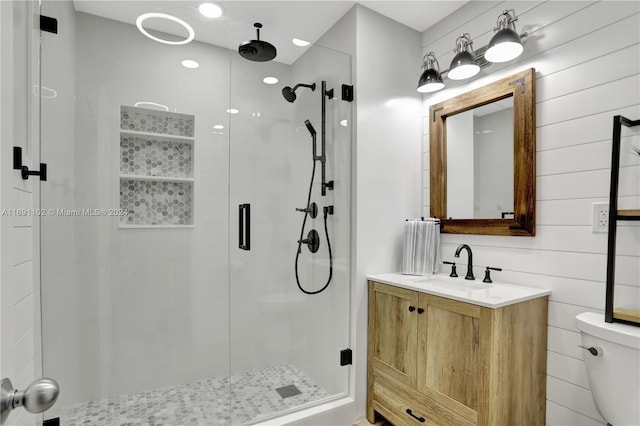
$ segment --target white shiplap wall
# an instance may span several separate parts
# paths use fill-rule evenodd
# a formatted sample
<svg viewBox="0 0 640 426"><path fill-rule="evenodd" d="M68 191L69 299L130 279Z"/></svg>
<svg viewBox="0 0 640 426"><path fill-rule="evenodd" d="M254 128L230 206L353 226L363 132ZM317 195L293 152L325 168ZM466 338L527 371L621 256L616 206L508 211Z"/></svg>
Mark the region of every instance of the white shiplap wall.
<svg viewBox="0 0 640 426"><path fill-rule="evenodd" d="M423 121L423 213L429 215L429 196L428 109L430 105L532 66L537 70L537 234L534 238L446 235L442 237L443 259L451 259L458 244L467 242L474 250L478 275L486 265L503 267L495 278L520 284L551 289L548 332L547 425L595 425L604 423L593 402L584 367L583 352L577 346L580 340L574 321L575 314L586 311L601 312L604 308L607 234L591 232L592 202L608 202L610 177L612 117L618 113L634 120L640 118L640 2L516 2L471 2L423 33L423 53L434 50L443 70L448 68L457 34L471 32L475 47L486 45L492 34L491 30L499 13L513 7L519 16L518 29L529 32L524 54L512 63L491 65L470 83L454 85L449 79L447 89L424 98ZM617 283L616 298L631 307L640 308L640 227L626 224L618 230ZM640 158L629 154L623 158L620 188L620 209L640 206ZM627 130L625 142L640 146L640 132Z"/></svg>

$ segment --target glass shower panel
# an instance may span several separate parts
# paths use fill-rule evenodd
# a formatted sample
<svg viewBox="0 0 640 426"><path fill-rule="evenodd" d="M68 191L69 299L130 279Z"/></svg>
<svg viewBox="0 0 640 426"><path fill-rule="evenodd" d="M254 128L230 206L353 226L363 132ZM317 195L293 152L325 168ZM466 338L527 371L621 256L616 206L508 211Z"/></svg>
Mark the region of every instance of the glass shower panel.
<svg viewBox="0 0 640 426"><path fill-rule="evenodd" d="M41 217L41 283L43 334L43 375L56 378L62 390L58 401L45 415L45 419L60 417L62 425L110 426L116 424L229 424L229 401L228 170L228 137L214 129L215 124L228 127L229 73L229 49L196 41L178 46L159 43L144 36L135 26L135 16L157 10L152 2L72 1L43 1L42 14L58 18L58 34L41 33L42 161L48 163L48 181L41 183L41 206L48 215ZM197 10L177 2L162 2L163 10L195 25L200 21ZM189 70L180 64L185 58L199 61L199 68ZM215 24L220 31L228 32L229 20L221 19ZM180 37L155 31L153 35L174 40Z"/></svg>
<svg viewBox="0 0 640 426"><path fill-rule="evenodd" d="M291 45L291 38L264 31L260 38L270 42L285 40L297 52L289 56L288 46L276 44L283 51L271 62L254 62L244 59L236 52L231 53L230 128L230 289L230 326L231 424L255 423L348 394L348 366L340 366L340 351L349 347L349 319L351 103L341 100L342 84L351 85L351 64L349 55L318 46L301 48ZM333 98L325 97L326 181L334 181L334 189L321 196L321 160L314 160L312 136L304 121L308 120L316 133L317 156L321 156L322 136L322 84L324 80L327 91L333 88ZM308 214L303 238L314 228L319 236L318 250L312 254L304 243L296 263L296 255L305 213L295 210L306 208L314 161L317 165L310 199L319 209L314 219ZM232 33L238 42L252 37L254 29L247 25L234 24ZM300 84L315 85L315 90L301 85L296 91L296 100L292 103L283 98L282 89ZM323 213L325 207L334 209L326 221L332 254L330 258ZM320 294L306 295L297 285L310 292L318 291L330 280L329 285ZM265 77L275 77L278 83L266 84Z"/></svg>

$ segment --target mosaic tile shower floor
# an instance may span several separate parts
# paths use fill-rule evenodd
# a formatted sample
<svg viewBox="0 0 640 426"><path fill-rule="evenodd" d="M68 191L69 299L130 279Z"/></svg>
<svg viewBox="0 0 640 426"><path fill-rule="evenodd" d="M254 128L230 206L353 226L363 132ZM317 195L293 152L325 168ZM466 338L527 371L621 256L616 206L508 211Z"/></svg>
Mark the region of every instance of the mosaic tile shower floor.
<svg viewBox="0 0 640 426"><path fill-rule="evenodd" d="M69 415L61 415L61 425L66 426L209 426L246 424L269 415L328 397L330 395L312 381L301 371L291 365L279 365L235 374L230 377L204 379L190 384L173 386L107 399L103 399L75 405L69 411ZM283 399L276 389L294 384L301 393ZM227 396L231 385L231 399Z"/></svg>

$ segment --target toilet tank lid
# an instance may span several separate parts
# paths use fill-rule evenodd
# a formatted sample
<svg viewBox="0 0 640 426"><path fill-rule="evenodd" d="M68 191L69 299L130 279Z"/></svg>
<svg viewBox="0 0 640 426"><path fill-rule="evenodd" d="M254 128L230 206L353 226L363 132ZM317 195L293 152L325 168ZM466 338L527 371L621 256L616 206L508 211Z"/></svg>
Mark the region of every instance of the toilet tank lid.
<svg viewBox="0 0 640 426"><path fill-rule="evenodd" d="M576 325L579 330L589 335L640 350L640 327L619 323L608 323L604 321L604 314L589 312L585 312L576 316Z"/></svg>

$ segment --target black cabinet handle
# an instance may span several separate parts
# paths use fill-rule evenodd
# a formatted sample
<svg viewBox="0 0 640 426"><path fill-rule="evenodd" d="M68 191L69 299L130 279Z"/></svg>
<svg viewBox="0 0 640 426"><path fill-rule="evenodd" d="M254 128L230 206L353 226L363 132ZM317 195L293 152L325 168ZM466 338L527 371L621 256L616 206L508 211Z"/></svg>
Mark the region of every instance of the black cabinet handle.
<svg viewBox="0 0 640 426"><path fill-rule="evenodd" d="M250 204L239 204L239 248L243 250L250 250Z"/></svg>
<svg viewBox="0 0 640 426"><path fill-rule="evenodd" d="M427 420L423 417L418 417L413 414L411 409L406 409L406 413L408 414L415 419L422 423L423 423Z"/></svg>
<svg viewBox="0 0 640 426"><path fill-rule="evenodd" d="M409 312L411 312L415 311L416 308L413 306L409 306L408 308Z"/></svg>
<svg viewBox="0 0 640 426"><path fill-rule="evenodd" d="M418 314L423 314L425 310L422 308L418 308Z"/></svg>

